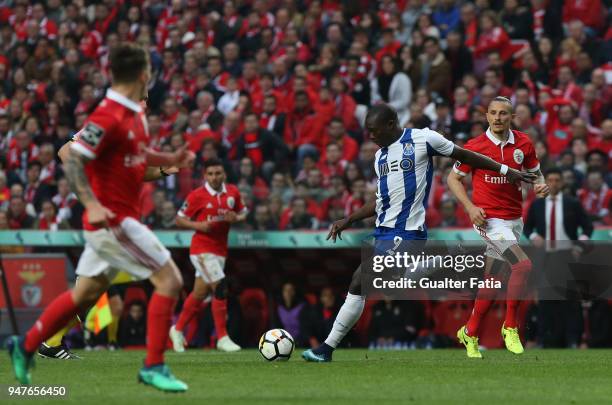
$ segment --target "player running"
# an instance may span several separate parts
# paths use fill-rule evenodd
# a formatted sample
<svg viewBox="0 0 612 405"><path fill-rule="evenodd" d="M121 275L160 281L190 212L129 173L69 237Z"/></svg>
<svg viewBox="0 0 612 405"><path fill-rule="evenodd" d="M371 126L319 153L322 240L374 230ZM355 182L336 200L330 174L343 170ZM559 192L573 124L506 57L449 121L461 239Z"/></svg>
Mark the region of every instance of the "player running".
<svg viewBox="0 0 612 405"><path fill-rule="evenodd" d="M449 174L447 182L451 191L464 206L475 228L487 243L485 270L487 276L500 277L500 270L508 263L511 269L507 285L506 308L505 320L501 332L506 348L514 354L522 354L524 350L518 333L517 314L519 299L532 267L531 261L518 244L523 227L522 214L522 195L520 185L513 184L496 172L487 169L477 168L459 158L453 170ZM534 189L537 197L546 197L548 192L533 145L528 135L510 128L514 115L511 101L504 97L496 97L490 103L486 114L489 126L486 132L472 139L465 144L465 148L485 155L514 169L524 169L538 176ZM468 358L482 358L478 345L478 333L480 322L488 310L496 294L496 289L479 289L471 315L466 325L460 328L457 334L458 340L466 346ZM473 194L473 202L469 199L461 179L472 172Z"/></svg>
<svg viewBox="0 0 612 405"><path fill-rule="evenodd" d="M227 242L230 225L246 219L248 211L244 204L239 191L235 185L225 183L226 177L222 162L217 159L209 159L204 163L205 184L190 193L178 213L176 220L177 225L195 231L190 248L190 259L196 271L196 276L193 290L187 298L177 322L169 331L175 352L184 352L186 344L183 332L184 328L198 312L203 301L210 293L212 297L211 309L217 335L217 349L226 352L240 351L241 347L232 341L226 331L227 313L227 287L224 270L228 247Z"/></svg>
<svg viewBox="0 0 612 405"><path fill-rule="evenodd" d="M400 239L404 241L427 240L427 233L425 219L428 197L433 175L433 156L438 155L447 156L467 162L474 167L485 168L498 173L503 173L510 183L523 181L530 182L534 180L535 175L524 173L500 164L484 156L457 146L438 133L429 129L401 129L399 125L397 113L385 103L372 107L367 114L365 124L372 140L382 148L375 155L375 170L378 177L377 186L376 201L367 204L348 217L334 223L327 238L335 242L337 237L354 222L376 215L375 241L391 241ZM335 320L331 332L323 344L317 348L307 350L301 355L305 360L315 362L328 362L332 360L332 353L344 337L352 328L362 314L366 302L361 290L361 266L354 272L346 299Z"/></svg>
<svg viewBox="0 0 612 405"><path fill-rule="evenodd" d="M147 318L147 355L138 376L139 381L164 391L186 391L187 385L172 375L164 362L164 354L174 306L182 285L182 278L168 251L148 228L138 221L138 197L148 166L186 165L194 157L184 147L173 153L158 153L147 148L148 134L146 119L139 101L145 97L150 76L150 65L147 52L132 45L120 45L111 51L110 61L113 83L105 98L88 119L77 141L73 142L64 170L72 189L85 207L83 221L86 244L76 270L79 280L75 288L62 294L51 303L24 337L16 336L9 337L8 346L14 372L18 381L23 384L31 384L30 368L33 364L33 355L41 343L65 325L80 311L94 304L121 268L137 279L149 279L156 288L149 302Z"/></svg>
<svg viewBox="0 0 612 405"><path fill-rule="evenodd" d="M80 322L78 314L56 333L41 344L38 350L38 355L44 358L66 360L77 359L81 358L69 350L69 349L63 342L63 337L76 325ZM143 181L155 181L162 177L173 175L179 172L179 167L174 166L170 167L153 166L147 167ZM120 285L132 281L131 275L121 271L111 282L111 286L108 291L109 301L116 300L121 300ZM63 164L67 163L70 153L70 147L71 143L77 141L82 131L79 131L66 143L59 149L58 156ZM116 342L118 329L119 319L114 313L113 318L108 327L109 344L112 341ZM139 102L144 111L146 108L146 98Z"/></svg>

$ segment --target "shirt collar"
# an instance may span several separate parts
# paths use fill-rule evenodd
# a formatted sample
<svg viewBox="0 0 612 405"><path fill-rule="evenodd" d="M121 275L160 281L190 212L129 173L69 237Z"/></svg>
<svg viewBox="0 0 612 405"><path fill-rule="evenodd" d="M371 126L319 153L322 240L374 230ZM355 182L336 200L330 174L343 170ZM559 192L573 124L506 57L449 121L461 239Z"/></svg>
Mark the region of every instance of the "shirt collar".
<svg viewBox="0 0 612 405"><path fill-rule="evenodd" d="M222 183L222 187L221 191L217 191L212 188L206 181L204 186L208 192L210 194L213 196L217 196L215 195L226 193L227 191L225 183Z"/></svg>
<svg viewBox="0 0 612 405"><path fill-rule="evenodd" d="M558 202L562 200L562 193L560 192L555 196L550 195L545 198L549 201L553 201L554 199L557 203Z"/></svg>
<svg viewBox="0 0 612 405"><path fill-rule="evenodd" d="M112 89L108 89L106 93L106 98L107 98L120 104L127 108L136 112L141 112L142 108L139 103L137 103L123 95Z"/></svg>
<svg viewBox="0 0 612 405"><path fill-rule="evenodd" d="M502 142L491 132L490 127L486 130L486 136L497 146L499 146ZM513 132L510 129L509 132L508 139L506 143L514 144L515 141Z"/></svg>

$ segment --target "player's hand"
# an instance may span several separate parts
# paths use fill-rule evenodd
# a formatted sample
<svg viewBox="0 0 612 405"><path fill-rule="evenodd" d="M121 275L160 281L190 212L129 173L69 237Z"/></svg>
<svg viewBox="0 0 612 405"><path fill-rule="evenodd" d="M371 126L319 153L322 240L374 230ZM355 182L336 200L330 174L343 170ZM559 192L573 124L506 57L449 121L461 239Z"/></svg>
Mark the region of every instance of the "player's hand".
<svg viewBox="0 0 612 405"><path fill-rule="evenodd" d="M486 220L486 214L485 212L482 208L475 206L472 207L468 209L468 214L472 223L478 227L483 228L485 228L487 223Z"/></svg>
<svg viewBox="0 0 612 405"><path fill-rule="evenodd" d="M548 196L549 194L549 188L547 184L535 184L534 187L534 191L536 195L536 197L540 198L544 198Z"/></svg>
<svg viewBox="0 0 612 405"><path fill-rule="evenodd" d="M233 223L237 222L237 216L236 212L232 211L227 211L224 216L224 220L230 223L230 224Z"/></svg>
<svg viewBox="0 0 612 405"><path fill-rule="evenodd" d="M179 168L183 168L191 166L191 165L195 159L195 154L188 149L188 145L186 144L177 149L174 153L174 159L175 165Z"/></svg>
<svg viewBox="0 0 612 405"><path fill-rule="evenodd" d="M102 205L97 201L86 208L87 215L88 221L92 226L106 227L109 225L107 221L115 217L115 214L107 208Z"/></svg>
<svg viewBox="0 0 612 405"><path fill-rule="evenodd" d="M197 229L195 230L205 233L209 232L211 227L211 223L208 221L197 222Z"/></svg>
<svg viewBox="0 0 612 405"><path fill-rule="evenodd" d="M506 176L509 182L515 184L520 184L520 182L533 183L537 180L538 176L534 173L519 171L515 169L508 168L508 173L507 171Z"/></svg>
<svg viewBox="0 0 612 405"><path fill-rule="evenodd" d="M327 236L326 240L329 240L331 238L334 243L336 242L336 238L342 239L341 235L342 231L348 228L350 224L348 218L344 218L333 223Z"/></svg>

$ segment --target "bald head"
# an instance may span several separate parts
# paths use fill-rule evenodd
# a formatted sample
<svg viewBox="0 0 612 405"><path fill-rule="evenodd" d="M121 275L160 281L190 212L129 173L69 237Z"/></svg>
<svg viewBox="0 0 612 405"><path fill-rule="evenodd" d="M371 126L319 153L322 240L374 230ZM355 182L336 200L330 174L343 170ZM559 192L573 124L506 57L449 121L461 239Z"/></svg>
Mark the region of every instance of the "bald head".
<svg viewBox="0 0 612 405"><path fill-rule="evenodd" d="M397 140L403 131L399 127L399 120L396 111L386 104L379 104L370 108L366 116L365 123L366 128L370 135L371 140L380 146L387 146Z"/></svg>
<svg viewBox="0 0 612 405"><path fill-rule="evenodd" d="M393 108L386 104L377 104L369 109L366 116L366 122L370 122L377 126L381 124L383 125L391 121L398 121L398 117L396 112Z"/></svg>

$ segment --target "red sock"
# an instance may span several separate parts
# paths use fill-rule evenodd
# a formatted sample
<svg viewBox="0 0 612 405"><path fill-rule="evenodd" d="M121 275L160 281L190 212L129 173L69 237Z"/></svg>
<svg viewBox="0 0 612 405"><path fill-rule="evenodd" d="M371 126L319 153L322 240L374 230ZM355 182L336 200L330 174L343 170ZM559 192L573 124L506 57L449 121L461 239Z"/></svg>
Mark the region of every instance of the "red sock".
<svg viewBox="0 0 612 405"><path fill-rule="evenodd" d="M191 292L185 301L181 312L178 320L175 326L176 330L183 331L185 327L195 315L199 312L202 301L197 298Z"/></svg>
<svg viewBox="0 0 612 405"><path fill-rule="evenodd" d="M73 299L71 290L65 292L52 301L47 307L31 329L26 334L24 345L26 352L31 353L37 350L42 343L67 324L78 312L78 308Z"/></svg>
<svg viewBox="0 0 612 405"><path fill-rule="evenodd" d="M213 298L211 308L216 331L217 333L217 339L221 339L223 337L227 335L226 325L227 319L227 299L221 299Z"/></svg>
<svg viewBox="0 0 612 405"><path fill-rule="evenodd" d="M520 301L519 299L527 280L532 267L532 263L528 258L511 266L511 274L508 283L506 306L506 314L504 326L508 328L516 328L518 323L517 318L517 311Z"/></svg>
<svg viewBox="0 0 612 405"><path fill-rule="evenodd" d="M487 312L493 300L489 299L481 299L481 292L480 290L477 299L475 300L473 309L469 319L466 325L466 334L473 337L478 336L478 332L480 323Z"/></svg>
<svg viewBox="0 0 612 405"><path fill-rule="evenodd" d="M494 301L498 292L498 289L486 288L481 288L478 292L471 315L466 325L466 332L468 335L473 337L478 335L479 325L486 314L489 308Z"/></svg>
<svg viewBox="0 0 612 405"><path fill-rule="evenodd" d="M155 292L152 296L148 306L147 323L147 355L145 361L145 366L150 366L164 363L164 353L166 346L169 331L172 321L172 314L176 302L176 298L164 296Z"/></svg>

